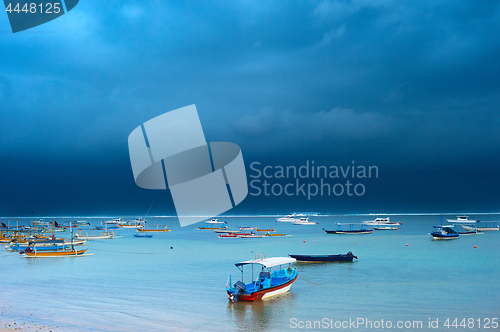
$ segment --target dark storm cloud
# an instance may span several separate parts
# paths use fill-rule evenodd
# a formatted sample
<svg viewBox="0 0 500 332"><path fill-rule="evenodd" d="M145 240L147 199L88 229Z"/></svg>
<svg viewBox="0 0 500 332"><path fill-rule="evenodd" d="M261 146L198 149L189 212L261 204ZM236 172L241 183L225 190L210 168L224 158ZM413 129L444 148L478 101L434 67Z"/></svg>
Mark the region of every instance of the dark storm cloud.
<svg viewBox="0 0 500 332"><path fill-rule="evenodd" d="M465 1L352 1L270 2L259 1L197 2L109 2L85 1L65 16L32 30L53 33L0 34L0 105L3 125L0 133L3 182L9 184L0 205L4 215L36 206L45 213L110 213L123 210L139 213L157 193L135 188L129 164L126 137L137 125L169 110L196 103L208 141L230 141L241 145L246 163L256 160L273 164L296 164L315 159L327 164L347 164L352 161L380 166L382 178L372 184L365 200L345 200L340 204L319 200L314 203L298 201L308 211L308 204L316 204L313 210L355 212L363 209L423 211L482 209L495 210L499 180L496 171L500 165L499 129L500 6L498 1L469 2ZM173 207L166 192L164 202L155 213L173 213ZM252 211L259 198L250 198L237 211ZM0 20L0 30L9 31L7 16ZM43 195L48 186L52 194ZM279 204L268 199L269 205Z"/></svg>

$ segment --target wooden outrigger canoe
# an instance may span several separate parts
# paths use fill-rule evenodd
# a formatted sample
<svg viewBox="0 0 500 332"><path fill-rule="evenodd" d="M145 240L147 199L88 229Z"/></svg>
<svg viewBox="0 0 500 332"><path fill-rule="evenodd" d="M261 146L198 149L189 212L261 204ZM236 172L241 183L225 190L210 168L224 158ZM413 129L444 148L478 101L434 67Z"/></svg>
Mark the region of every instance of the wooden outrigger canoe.
<svg viewBox="0 0 500 332"><path fill-rule="evenodd" d="M29 252L24 252L23 255L27 258L48 257L62 257L77 256L81 256L88 250L86 249L78 250L74 249L76 250L69 250L49 251L45 251L41 252L36 250Z"/></svg>
<svg viewBox="0 0 500 332"><path fill-rule="evenodd" d="M274 229L261 229L257 228L256 230L260 232L273 232L276 230Z"/></svg>
<svg viewBox="0 0 500 332"><path fill-rule="evenodd" d="M288 234L284 233L278 233L274 234L268 233L266 231L265 236L285 236Z"/></svg>
<svg viewBox="0 0 500 332"><path fill-rule="evenodd" d="M137 231L140 232L167 232L172 231L166 227L168 227L166 224L164 229L159 229L159 225L157 225L157 229L151 229L141 228L137 228Z"/></svg>

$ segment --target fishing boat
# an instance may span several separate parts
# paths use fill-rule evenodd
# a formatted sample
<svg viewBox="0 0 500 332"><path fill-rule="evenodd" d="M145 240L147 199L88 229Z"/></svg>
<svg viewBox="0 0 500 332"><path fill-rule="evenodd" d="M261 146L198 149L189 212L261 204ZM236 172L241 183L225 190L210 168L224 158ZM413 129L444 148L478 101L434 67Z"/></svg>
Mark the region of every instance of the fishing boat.
<svg viewBox="0 0 500 332"><path fill-rule="evenodd" d="M258 255L254 260L246 261L234 264L241 272L242 277L232 286L231 275L227 278L226 291L229 297L228 299L233 302L242 301L255 301L268 298L274 296L288 292L298 276L298 272L293 265L297 260L290 257L276 257L268 258ZM244 267L246 266L250 268L245 270L251 270L251 281L245 284L244 275ZM259 274L254 279L254 272Z"/></svg>
<svg viewBox="0 0 500 332"><path fill-rule="evenodd" d="M229 227L225 226L215 226L203 225L198 227L199 230L225 230Z"/></svg>
<svg viewBox="0 0 500 332"><path fill-rule="evenodd" d="M382 225L402 225L402 222L392 222L390 221L390 217L379 217L374 220L368 221L363 222L363 224L372 226L375 225L379 226Z"/></svg>
<svg viewBox="0 0 500 332"><path fill-rule="evenodd" d="M24 251L31 247L32 250L43 251L50 251L67 249L71 247L71 245L70 244L58 243L46 243L42 244L30 243L22 245L17 243L6 247L7 252L8 251Z"/></svg>
<svg viewBox="0 0 500 332"><path fill-rule="evenodd" d="M90 236L87 232L83 233L78 232L74 237L75 239L86 240L92 240L107 239L111 239L115 237L115 233L113 232L106 232L108 231L103 232L99 232L99 234L95 234L92 230L90 234Z"/></svg>
<svg viewBox="0 0 500 332"><path fill-rule="evenodd" d="M293 225L315 225L319 223L317 222L310 221L309 222L308 217L306 218L301 218L297 221L295 221L294 220Z"/></svg>
<svg viewBox="0 0 500 332"><path fill-rule="evenodd" d="M134 237L139 238L151 238L154 236L151 234L136 234L138 233L134 234Z"/></svg>
<svg viewBox="0 0 500 332"><path fill-rule="evenodd" d="M140 232L169 232L170 230L170 228L169 230L166 224L165 227L160 229L159 226L161 225L157 225L157 229L151 229L141 228L137 228L137 231Z"/></svg>
<svg viewBox="0 0 500 332"><path fill-rule="evenodd" d="M299 220L298 218L294 218L296 217L296 213L295 213L288 215L284 217L277 218L276 221L279 222L294 222Z"/></svg>
<svg viewBox="0 0 500 332"><path fill-rule="evenodd" d="M274 227L273 229L261 229L257 228L256 230L260 232L273 232L275 231Z"/></svg>
<svg viewBox="0 0 500 332"><path fill-rule="evenodd" d="M475 227L467 227L470 229L463 231L459 231L457 232L461 235L480 235L485 233L481 231L480 231ZM465 229L464 225L460 225Z"/></svg>
<svg viewBox="0 0 500 332"><path fill-rule="evenodd" d="M470 220L468 219L469 217L465 215L461 216L457 216L457 219L447 219L448 222L453 223L463 223L467 224L476 223L476 220Z"/></svg>
<svg viewBox="0 0 500 332"><path fill-rule="evenodd" d="M256 227L240 226L240 229L241 231L246 230L254 230L258 229Z"/></svg>
<svg viewBox="0 0 500 332"><path fill-rule="evenodd" d="M491 221L482 222L484 221L477 221L477 223L475 226L465 225L461 225L465 230L471 231L475 229L478 231L499 231L500 229L499 224L498 226L497 222Z"/></svg>
<svg viewBox="0 0 500 332"><path fill-rule="evenodd" d="M120 225L116 223L104 222L104 226L102 222L100 226L93 226L98 230L116 230L120 229Z"/></svg>
<svg viewBox="0 0 500 332"><path fill-rule="evenodd" d="M215 233L224 234L231 234L240 233L243 231L238 230L222 229L218 229L214 230Z"/></svg>
<svg viewBox="0 0 500 332"><path fill-rule="evenodd" d="M287 234L285 233L272 233L266 232L265 235L266 236L278 237L283 236L287 236Z"/></svg>
<svg viewBox="0 0 500 332"><path fill-rule="evenodd" d="M69 248L63 248L59 250L49 250L45 251L45 250L41 251L36 247L29 247L25 250L20 252L23 256L27 258L58 257L85 256L86 249L76 249L74 245L73 228L69 228L71 229L71 243Z"/></svg>
<svg viewBox="0 0 500 332"><path fill-rule="evenodd" d="M442 226L444 225L441 225L437 226L432 226L436 229L435 231L430 233L431 237L435 240L444 240L455 239L459 237L459 233L456 232L454 228L456 226L452 225L448 225Z"/></svg>
<svg viewBox="0 0 500 332"><path fill-rule="evenodd" d="M373 230L396 230L398 229L397 226L372 226Z"/></svg>
<svg viewBox="0 0 500 332"><path fill-rule="evenodd" d="M350 251L346 254L330 255L289 255L290 257L294 258L299 262L352 262L354 258L358 259L358 257L353 255Z"/></svg>
<svg viewBox="0 0 500 332"><path fill-rule="evenodd" d="M363 223L337 223L339 229L335 230L326 230L324 231L328 234L370 234L374 231L371 229L366 229L365 224ZM343 226L349 226L349 230L342 229ZM360 225L359 229L355 229L355 225Z"/></svg>
<svg viewBox="0 0 500 332"><path fill-rule="evenodd" d="M128 228L132 229L136 229L142 227L144 227L144 225L146 221L143 221L142 218L138 218L138 219L131 221L123 222L125 223L118 225L122 228L128 229Z"/></svg>
<svg viewBox="0 0 500 332"><path fill-rule="evenodd" d="M78 250L73 248L55 251L41 251L35 248L34 250L33 250L29 248L23 252L19 252L27 258L48 257L62 257L79 256L83 256L87 250L88 249L84 249Z"/></svg>
<svg viewBox="0 0 500 332"><path fill-rule="evenodd" d="M238 237L243 238L262 238L265 236L262 234L257 234L251 233L253 234L242 234L238 235Z"/></svg>
<svg viewBox="0 0 500 332"><path fill-rule="evenodd" d="M90 226L90 223L86 221L75 221L72 223L78 226Z"/></svg>
<svg viewBox="0 0 500 332"><path fill-rule="evenodd" d="M228 233L224 234L219 234L219 238L237 238L239 235L236 233Z"/></svg>

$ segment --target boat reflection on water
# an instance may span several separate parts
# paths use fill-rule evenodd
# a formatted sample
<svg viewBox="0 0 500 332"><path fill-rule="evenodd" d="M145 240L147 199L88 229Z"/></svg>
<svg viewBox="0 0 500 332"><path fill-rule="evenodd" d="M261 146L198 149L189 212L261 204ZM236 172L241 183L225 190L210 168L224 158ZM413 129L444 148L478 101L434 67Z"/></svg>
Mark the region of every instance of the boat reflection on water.
<svg viewBox="0 0 500 332"><path fill-rule="evenodd" d="M298 295L292 292L287 292L262 301L248 302L250 301L239 301L236 303L228 302L226 309L226 316L231 322L237 331L258 331L279 330L286 326L290 325L290 317L286 314L292 311L297 304L296 301Z"/></svg>

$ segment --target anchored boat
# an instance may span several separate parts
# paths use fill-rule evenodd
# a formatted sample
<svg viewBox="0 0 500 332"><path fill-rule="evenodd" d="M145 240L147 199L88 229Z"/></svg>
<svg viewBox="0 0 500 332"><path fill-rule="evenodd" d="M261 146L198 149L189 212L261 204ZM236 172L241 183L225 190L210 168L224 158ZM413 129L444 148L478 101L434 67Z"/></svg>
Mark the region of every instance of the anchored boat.
<svg viewBox="0 0 500 332"><path fill-rule="evenodd" d="M402 225L402 222L392 222L390 221L390 217L382 218L384 217L379 217L374 220L362 222L366 225L378 225L376 226L385 225Z"/></svg>
<svg viewBox="0 0 500 332"><path fill-rule="evenodd" d="M307 220L310 218L306 217L308 218L301 218L298 220L293 222L293 225L315 225L319 223L317 222Z"/></svg>
<svg viewBox="0 0 500 332"><path fill-rule="evenodd" d="M459 237L459 233L456 232L454 228L456 226L452 225L447 226L449 225L442 226L444 225L441 225L437 226L432 226L437 230L435 231L430 233L430 234L434 240L444 240L455 239Z"/></svg>
<svg viewBox="0 0 500 332"><path fill-rule="evenodd" d="M294 258L299 262L352 262L354 258L358 259L358 257L353 255L350 251L346 254L332 255L288 255L293 258Z"/></svg>
<svg viewBox="0 0 500 332"><path fill-rule="evenodd" d="M448 222L453 223L462 223L469 224L476 223L476 220L470 220L469 221L468 216L464 215L462 216L458 216L457 219L447 219Z"/></svg>
<svg viewBox="0 0 500 332"><path fill-rule="evenodd" d="M228 278L226 289L230 301L234 302L241 301L254 301L267 298L288 292L298 276L298 272L293 265L296 261L296 258L286 257L276 257L268 258L258 255L256 259L235 264L242 274L241 280L238 280L232 287L231 274ZM245 284L244 277L244 267L247 267L246 271L251 270L251 282ZM253 278L255 273L259 273L255 279Z"/></svg>
<svg viewBox="0 0 500 332"><path fill-rule="evenodd" d="M365 224L363 223L338 223L338 229L336 230L326 230L324 231L328 234L370 234L374 231L371 229L366 229ZM342 229L342 227L347 225L348 227L349 225L349 230ZM355 225L360 225L359 229L355 229Z"/></svg>
<svg viewBox="0 0 500 332"><path fill-rule="evenodd" d="M279 222L294 222L299 220L298 218L294 218L296 217L296 213L295 213L288 215L284 217L277 218L276 221Z"/></svg>
<svg viewBox="0 0 500 332"><path fill-rule="evenodd" d="M170 230L166 224L165 227L161 229L161 228L158 227L161 225L157 225L157 229L151 229L141 228L137 228L137 231L140 232L169 232Z"/></svg>

